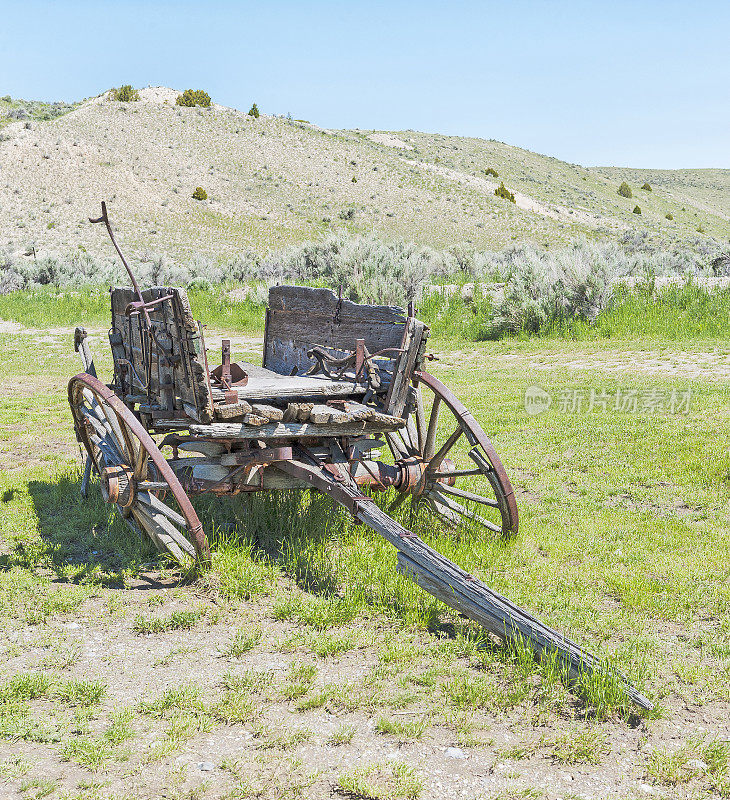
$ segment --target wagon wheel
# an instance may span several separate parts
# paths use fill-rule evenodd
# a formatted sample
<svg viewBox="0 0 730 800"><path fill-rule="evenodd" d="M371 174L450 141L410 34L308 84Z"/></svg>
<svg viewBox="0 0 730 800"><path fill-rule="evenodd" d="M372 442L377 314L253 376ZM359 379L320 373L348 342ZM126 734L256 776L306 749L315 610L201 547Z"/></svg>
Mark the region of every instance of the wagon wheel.
<svg viewBox="0 0 730 800"><path fill-rule="evenodd" d="M152 438L135 416L110 389L91 375L83 373L71 379L68 389L69 400L77 433L92 459L100 478L102 496L106 502L114 505L135 532L145 531L160 551L167 553L184 566L194 561L210 562L210 553L208 543L197 515L179 481Z"/></svg>
<svg viewBox="0 0 730 800"><path fill-rule="evenodd" d="M445 385L429 374L423 371L415 373L413 383L416 401L414 413L409 416L407 427L386 435L393 458L407 469L408 480L401 484L401 493L390 508L398 507L410 495L414 507L425 506L451 525L466 525L475 530L510 536L517 533L518 525L517 507L512 487L501 462L488 438L473 416Z"/></svg>

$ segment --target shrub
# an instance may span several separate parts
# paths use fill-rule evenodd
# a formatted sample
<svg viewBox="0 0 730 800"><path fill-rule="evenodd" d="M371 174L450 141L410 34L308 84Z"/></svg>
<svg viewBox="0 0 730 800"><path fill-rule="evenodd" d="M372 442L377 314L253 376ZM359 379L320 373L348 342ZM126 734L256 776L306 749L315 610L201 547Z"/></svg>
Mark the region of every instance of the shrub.
<svg viewBox="0 0 730 800"><path fill-rule="evenodd" d="M647 191L651 192L653 190L652 189L651 185L647 182L645 182L641 187L641 189Z"/></svg>
<svg viewBox="0 0 730 800"><path fill-rule="evenodd" d="M626 181L622 182L617 191L619 195L626 198L631 198L633 195L632 190Z"/></svg>
<svg viewBox="0 0 730 800"><path fill-rule="evenodd" d="M487 176L491 176L496 178L500 176L498 173L494 168L490 167L484 170L484 174Z"/></svg>
<svg viewBox="0 0 730 800"><path fill-rule="evenodd" d="M139 92L130 85L123 85L117 88L113 88L110 93L110 99L114 101L125 102L139 101Z"/></svg>
<svg viewBox="0 0 730 800"><path fill-rule="evenodd" d="M508 190L502 181L499 187L495 190L494 194L498 197L508 200L513 203L515 203L515 197L513 193Z"/></svg>
<svg viewBox="0 0 730 800"><path fill-rule="evenodd" d="M208 198L207 192L201 187L197 187L192 194L192 198L200 201L207 200Z"/></svg>
<svg viewBox="0 0 730 800"><path fill-rule="evenodd" d="M176 105L188 107L194 107L198 106L207 107L211 106L211 98L205 91L201 90L186 89L182 94L178 95L176 101Z"/></svg>
<svg viewBox="0 0 730 800"><path fill-rule="evenodd" d="M665 216L666 219L671 221L672 220L674 219L673 215L671 213L667 213Z"/></svg>
<svg viewBox="0 0 730 800"><path fill-rule="evenodd" d="M249 116L253 118L259 118L260 114L259 110L256 103L253 103L252 107L251 108L248 113L248 117Z"/></svg>
<svg viewBox="0 0 730 800"><path fill-rule="evenodd" d="M705 233L705 230L703 226L701 225L699 225L696 229L697 232L703 234Z"/></svg>
<svg viewBox="0 0 730 800"><path fill-rule="evenodd" d="M633 213L639 215L641 215L641 208L637 205L636 205L633 210Z"/></svg>

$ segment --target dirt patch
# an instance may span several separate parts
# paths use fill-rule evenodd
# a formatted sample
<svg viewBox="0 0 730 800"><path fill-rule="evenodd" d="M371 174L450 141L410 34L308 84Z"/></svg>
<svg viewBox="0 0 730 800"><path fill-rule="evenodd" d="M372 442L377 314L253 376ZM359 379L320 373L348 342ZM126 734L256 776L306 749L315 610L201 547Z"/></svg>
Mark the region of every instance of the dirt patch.
<svg viewBox="0 0 730 800"><path fill-rule="evenodd" d="M685 797L696 784L672 787L658 785L647 777L647 763L653 751L677 749L689 734L730 737L727 703L711 703L699 709L674 698L667 703L666 718L633 727L623 722L591 723L604 743L600 763L559 763L545 743L585 731L582 723L559 718L529 722L529 709L492 714L475 713L480 745L466 743L444 725L428 726L417 741L378 731L378 719L384 717L410 724L428 718L429 712L418 700L401 709L344 709L333 703L303 711L297 699L287 700L275 693L269 701L258 698L255 719L238 724L217 724L180 742L167 756L155 757L155 748L166 742L164 718L137 713L132 723L134 735L126 744L128 754L122 762L109 757L98 773L62 757L62 745L0 741L0 765L22 756L33 764L24 779L52 779L60 791L72 791L88 780L102 780L108 791L136 797L222 797L244 783L263 785L261 798L296 796L308 798L339 796L338 783L344 774L376 764L386 771L399 763L411 768L422 785L421 800L510 797L581 798L596 800L612 797ZM140 614L149 616L151 593L142 581L132 589L106 590L72 618L60 618L43 627L6 631L4 644L15 648L5 662L5 674L33 671L66 653L77 653L74 663L57 671L61 679L102 680L108 688L103 707L92 709L91 730L103 730L102 709L140 708L139 703L161 697L166 691L198 686L206 703L220 695L222 683L258 674L273 687L285 684L294 664L311 664L317 675L304 696L311 697L329 685L360 682L378 663L366 649L357 649L326 660L314 660L300 649L284 652L279 645L297 630L292 624L272 621L266 603L249 603L217 620L204 621L190 630L150 635L134 634L133 621ZM196 606L212 614L216 607L192 588L177 587L151 573L151 586L164 614ZM223 656L235 625L248 625L267 617L263 638L248 654L232 660ZM10 797L19 797L20 778L4 783ZM334 745L332 737L347 728L350 740ZM276 794L275 785L292 793Z"/></svg>

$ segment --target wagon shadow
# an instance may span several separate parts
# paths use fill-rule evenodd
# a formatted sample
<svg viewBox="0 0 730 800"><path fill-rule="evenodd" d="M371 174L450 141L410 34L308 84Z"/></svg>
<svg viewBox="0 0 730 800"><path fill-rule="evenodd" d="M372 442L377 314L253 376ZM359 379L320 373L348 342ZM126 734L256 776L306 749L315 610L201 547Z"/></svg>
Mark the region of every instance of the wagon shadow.
<svg viewBox="0 0 730 800"><path fill-rule="evenodd" d="M93 583L112 587L155 588L169 584L161 581L149 574L150 563L156 559L156 552L151 544L135 535L118 515L104 503L96 486L92 482L86 498L81 497L81 476L63 476L45 481L31 480L27 486L35 515L37 538L17 539L7 560L9 565L23 566L33 569L44 568L53 572L52 581L77 583ZM173 583L181 583L178 577Z"/></svg>

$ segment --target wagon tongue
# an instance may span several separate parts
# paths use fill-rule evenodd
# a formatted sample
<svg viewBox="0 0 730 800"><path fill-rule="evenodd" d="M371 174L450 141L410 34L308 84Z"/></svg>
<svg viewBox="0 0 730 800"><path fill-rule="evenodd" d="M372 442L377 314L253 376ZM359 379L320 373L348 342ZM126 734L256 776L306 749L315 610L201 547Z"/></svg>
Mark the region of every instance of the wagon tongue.
<svg viewBox="0 0 730 800"><path fill-rule="evenodd" d="M378 533L398 550L398 571L435 597L479 624L488 631L504 640L529 646L538 658L543 654L555 652L562 664L568 683L578 683L584 675L611 675L612 671L596 657L493 590L481 581L469 574L428 545L415 534L390 517L352 482L343 479L342 473L336 475L322 464L310 463L303 450L304 459L278 463L278 468L312 485L346 508L359 521ZM641 709L652 710L653 704L620 675L612 675L622 682L627 696Z"/></svg>

